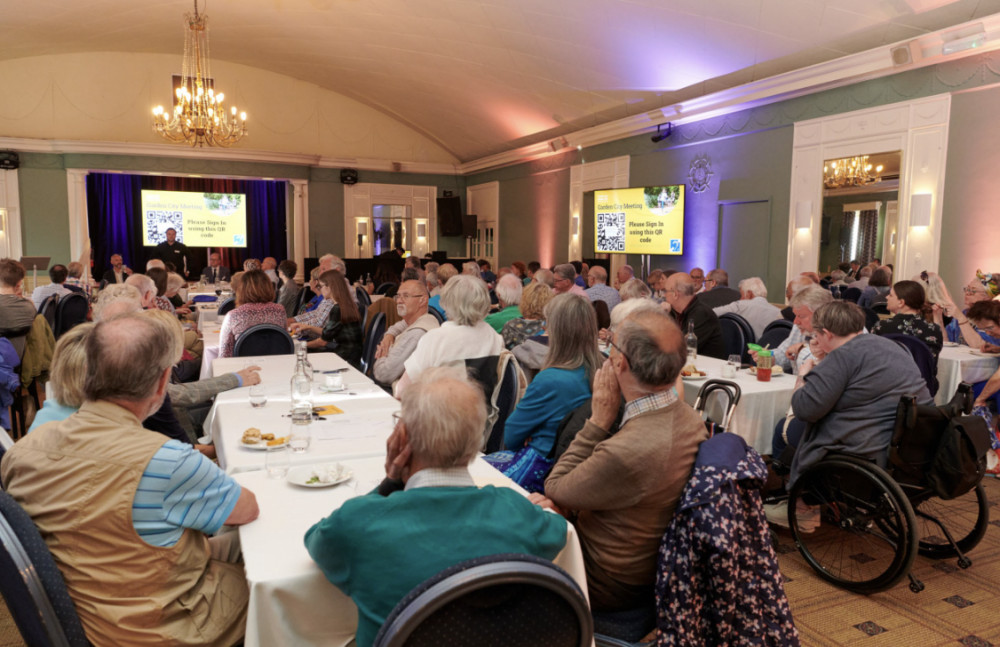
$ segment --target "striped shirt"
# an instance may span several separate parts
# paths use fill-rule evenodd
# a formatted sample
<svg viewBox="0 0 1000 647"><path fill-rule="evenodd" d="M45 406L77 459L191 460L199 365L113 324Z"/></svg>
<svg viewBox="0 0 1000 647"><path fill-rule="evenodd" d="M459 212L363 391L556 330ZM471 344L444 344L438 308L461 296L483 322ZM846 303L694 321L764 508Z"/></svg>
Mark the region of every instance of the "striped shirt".
<svg viewBox="0 0 1000 647"><path fill-rule="evenodd" d="M178 542L186 527L208 534L217 532L232 512L241 493L241 487L207 458L192 447L170 439L156 452L143 472L132 504L132 520L135 530L146 543L160 547L170 547Z"/></svg>
<svg viewBox="0 0 1000 647"><path fill-rule="evenodd" d="M300 314L295 317L296 322L312 326L323 327L329 316L330 311L334 305L332 300L323 299L314 310L308 311Z"/></svg>

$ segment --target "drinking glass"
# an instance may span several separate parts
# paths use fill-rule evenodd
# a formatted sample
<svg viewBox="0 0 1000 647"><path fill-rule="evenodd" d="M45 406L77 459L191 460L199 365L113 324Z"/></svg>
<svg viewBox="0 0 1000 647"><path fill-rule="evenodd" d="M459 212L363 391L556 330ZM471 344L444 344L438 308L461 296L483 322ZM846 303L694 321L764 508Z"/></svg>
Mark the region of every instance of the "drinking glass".
<svg viewBox="0 0 1000 647"><path fill-rule="evenodd" d="M261 383L252 385L249 390L249 401L253 408L259 408L265 406L267 401L267 397L264 385Z"/></svg>
<svg viewBox="0 0 1000 647"><path fill-rule="evenodd" d="M296 412L292 413L292 420L289 429L289 446L294 453L304 453L309 449L311 442L311 426L312 416L311 411L304 413Z"/></svg>
<svg viewBox="0 0 1000 647"><path fill-rule="evenodd" d="M288 447L282 446L283 447L272 448L265 452L265 469L268 478L277 479L285 478L289 470L290 464L290 453Z"/></svg>
<svg viewBox="0 0 1000 647"><path fill-rule="evenodd" d="M734 354L729 356L726 365L723 366L722 375L725 378L735 378L742 363L742 355Z"/></svg>

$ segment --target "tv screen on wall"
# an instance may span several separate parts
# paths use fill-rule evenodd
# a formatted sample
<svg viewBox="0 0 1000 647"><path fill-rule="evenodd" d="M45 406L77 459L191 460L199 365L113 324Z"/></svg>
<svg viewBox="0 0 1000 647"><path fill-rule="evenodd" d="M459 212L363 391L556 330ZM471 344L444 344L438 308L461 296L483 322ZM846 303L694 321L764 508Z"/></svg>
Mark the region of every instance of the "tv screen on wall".
<svg viewBox="0 0 1000 647"><path fill-rule="evenodd" d="M595 228L595 253L622 253L668 255L683 255L685 185L664 185L623 189L597 190L594 194Z"/></svg>

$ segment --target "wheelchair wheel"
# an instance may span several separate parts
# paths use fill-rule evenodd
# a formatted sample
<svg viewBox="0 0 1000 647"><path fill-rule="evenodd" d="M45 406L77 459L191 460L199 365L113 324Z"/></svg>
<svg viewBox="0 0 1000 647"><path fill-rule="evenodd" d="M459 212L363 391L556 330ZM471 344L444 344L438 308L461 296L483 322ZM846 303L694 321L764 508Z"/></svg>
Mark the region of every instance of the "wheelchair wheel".
<svg viewBox="0 0 1000 647"><path fill-rule="evenodd" d="M865 460L848 456L831 456L806 471L791 490L789 501L789 523L796 545L805 559L820 577L840 587L859 593L871 593L889 589L908 573L917 552L917 539L913 509L900 487L884 470Z"/></svg>
<svg viewBox="0 0 1000 647"><path fill-rule="evenodd" d="M973 549L982 539L987 529L989 521L989 504L983 487L981 483L965 494L952 500L944 500L933 496L910 499L915 506L916 520L916 534L918 538L920 555L934 559L941 559L957 556L957 551L948 541L935 519L947 529L961 553L965 553Z"/></svg>

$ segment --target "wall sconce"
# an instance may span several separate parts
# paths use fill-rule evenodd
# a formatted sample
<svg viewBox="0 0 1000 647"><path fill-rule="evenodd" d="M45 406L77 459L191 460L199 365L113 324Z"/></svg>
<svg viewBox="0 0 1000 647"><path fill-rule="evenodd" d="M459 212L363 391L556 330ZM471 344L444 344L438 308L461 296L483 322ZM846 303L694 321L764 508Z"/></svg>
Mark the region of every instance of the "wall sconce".
<svg viewBox="0 0 1000 647"><path fill-rule="evenodd" d="M811 227L812 213L812 201L808 200L796 202L795 223L795 229L808 229Z"/></svg>
<svg viewBox="0 0 1000 647"><path fill-rule="evenodd" d="M579 216L574 215L572 219L571 232L574 237L578 236L579 232Z"/></svg>
<svg viewBox="0 0 1000 647"><path fill-rule="evenodd" d="M426 238L426 223L421 221L417 223L417 238L422 239Z"/></svg>
<svg viewBox="0 0 1000 647"><path fill-rule="evenodd" d="M356 222L357 226L357 232L359 236L367 236L367 227L368 223L367 220L360 220Z"/></svg>
<svg viewBox="0 0 1000 647"><path fill-rule="evenodd" d="M931 216L932 194L915 194L911 196L911 214L910 223L911 227L929 227L931 222Z"/></svg>

